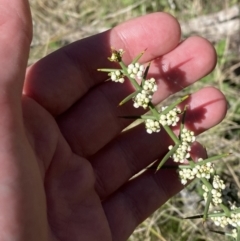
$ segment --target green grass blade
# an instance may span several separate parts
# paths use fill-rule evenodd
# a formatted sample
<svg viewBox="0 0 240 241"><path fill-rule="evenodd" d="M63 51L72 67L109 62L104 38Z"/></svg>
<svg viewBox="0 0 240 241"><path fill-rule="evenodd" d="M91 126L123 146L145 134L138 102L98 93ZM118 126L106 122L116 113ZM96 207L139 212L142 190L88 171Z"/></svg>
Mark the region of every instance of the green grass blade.
<svg viewBox="0 0 240 241"><path fill-rule="evenodd" d="M159 164L156 170L157 171L161 168L170 157L171 156L172 156L175 151L176 151L179 146L179 144L176 144L164 157Z"/></svg>
<svg viewBox="0 0 240 241"><path fill-rule="evenodd" d="M142 57L146 50L146 49L143 51L133 59L132 64L133 64L137 63L140 58Z"/></svg>
<svg viewBox="0 0 240 241"><path fill-rule="evenodd" d="M140 92L141 91L136 91L134 92L122 100L119 104L119 106L123 105L124 104L130 100Z"/></svg>

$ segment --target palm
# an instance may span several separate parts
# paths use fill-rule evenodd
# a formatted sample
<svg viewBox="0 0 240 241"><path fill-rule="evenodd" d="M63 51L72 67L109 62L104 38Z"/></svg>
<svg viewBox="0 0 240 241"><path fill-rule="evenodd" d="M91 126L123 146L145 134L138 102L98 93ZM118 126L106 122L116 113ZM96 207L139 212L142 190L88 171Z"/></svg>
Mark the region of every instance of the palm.
<svg viewBox="0 0 240 241"><path fill-rule="evenodd" d="M207 41L200 38L190 38L178 46L180 33L177 22L171 17L165 14L153 14L122 25L111 31L77 42L62 49L43 59L29 69L24 83L22 103L24 128L21 123L21 107L14 96L20 96L21 85L8 89L9 83L3 81L1 87L10 97L0 97L1 108L6 118L0 118L0 132L7 136L14 136L8 141L0 137L0 143L4 150L16 150L12 152L5 151L0 158L4 163L1 168L7 175L1 176L1 184L10 188L6 200L18 200L6 203L0 188L0 208L7 210L14 210L16 214L11 216L7 211L1 215L8 218L0 220L0 225L7 226L8 234L22 235L23 240L42 240L77 241L108 240L123 241L132 233L135 227L168 199L182 188L174 170L164 169L155 174L151 169L129 181L136 174L165 153L170 141L162 130L159 135L147 135L143 127L139 126L126 132L121 132L130 122L117 117L121 115L140 114L141 110L132 108L131 103L117 109L118 103L128 94L132 92L132 88L129 84L119 85L104 81L106 76L97 72L96 68L109 66L107 62L110 46L126 49L125 61L130 62L132 58L142 50L148 48L142 59L144 63L155 59L150 75L156 76L161 87L154 97L156 103L207 74L213 68L215 61L214 51ZM219 91L213 88L205 88L189 97L189 111L186 120L192 130L197 134L209 128L219 122L225 114L225 99ZM9 61L18 63L20 67L16 71L18 78L23 78L29 45L24 34L18 30L19 36L15 41L20 53L9 55ZM10 71L6 81L12 80L14 87L15 72ZM26 28L21 21L16 21L19 30ZM195 156L203 155L200 148L195 150ZM18 216L23 217L24 221L19 222ZM18 10L22 8L20 1L16 1L19 5ZM0 39L3 46L7 39ZM153 40L151 32L156 33Z"/></svg>
<svg viewBox="0 0 240 241"><path fill-rule="evenodd" d="M39 170L45 183L47 204L48 206L48 218L52 237L61 240L78 240L81 236L81 240L97 240L97 238L102 237L100 240L110 240L110 232L100 199L94 188L95 177L92 168L89 163L85 158L73 153L71 148L62 135L55 120L51 115L35 102L31 99L25 98L23 105L25 124L28 134L29 141L34 148L34 151L37 155Z"/></svg>

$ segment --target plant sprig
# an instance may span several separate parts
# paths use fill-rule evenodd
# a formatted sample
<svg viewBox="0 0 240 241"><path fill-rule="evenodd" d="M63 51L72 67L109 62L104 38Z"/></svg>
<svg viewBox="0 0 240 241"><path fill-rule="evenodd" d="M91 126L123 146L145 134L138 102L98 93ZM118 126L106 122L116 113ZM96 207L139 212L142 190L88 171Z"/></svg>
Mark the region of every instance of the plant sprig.
<svg viewBox="0 0 240 241"><path fill-rule="evenodd" d="M118 50L112 49L112 55L108 60L119 63L121 69L97 69L100 71L108 73L112 81L123 83L127 78L135 89L135 91L123 99L119 104L120 106L132 100L134 108L143 108L149 111L148 115L134 116L121 116L124 118L129 118L134 119L138 118L143 120L145 124L146 130L149 134L160 131L164 129L172 141L174 145L170 145L168 151L158 165L155 171L156 173L171 157L175 163L180 163L178 171L181 182L185 185L190 181L197 178L202 184L203 191L203 197L205 200L205 207L202 215L196 215L188 218L202 218L204 222L211 220L218 226L224 227L231 226L232 233L213 230L215 232L231 237L236 241L240 241L240 207L236 207L234 203L224 201L224 193L226 186L220 176L216 174L215 167L213 162L229 155L229 153L218 155L204 159L200 158L194 161L190 155L192 143L196 140L194 133L185 126L185 116L187 109L187 105L182 111L178 106L190 96L188 95L178 99L168 106L164 107L160 110L152 103L152 98L157 89L157 85L154 78L147 78L151 63L148 63L146 67L138 62L145 51L141 52L128 66L123 62L122 57L124 52L122 49ZM178 124L180 130L176 134L172 128ZM210 210L214 207L216 211L212 213Z"/></svg>

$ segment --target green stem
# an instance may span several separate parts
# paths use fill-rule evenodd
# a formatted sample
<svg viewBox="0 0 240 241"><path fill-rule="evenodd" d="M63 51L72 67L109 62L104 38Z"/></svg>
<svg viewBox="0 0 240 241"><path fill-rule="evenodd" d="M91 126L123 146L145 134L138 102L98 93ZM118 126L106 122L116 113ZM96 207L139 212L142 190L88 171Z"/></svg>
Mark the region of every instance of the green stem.
<svg viewBox="0 0 240 241"><path fill-rule="evenodd" d="M194 161L190 160L188 160L189 165L192 169L193 168L197 165L196 164Z"/></svg>
<svg viewBox="0 0 240 241"><path fill-rule="evenodd" d="M181 142L169 126L166 125L162 127L164 128L164 129L168 134L174 142L176 144L180 144Z"/></svg>
<svg viewBox="0 0 240 241"><path fill-rule="evenodd" d="M235 240L240 241L240 228L237 228L237 239Z"/></svg>
<svg viewBox="0 0 240 241"><path fill-rule="evenodd" d="M152 103L153 102L150 102L148 108L149 106L149 108L154 116L159 120L159 113L155 107Z"/></svg>
<svg viewBox="0 0 240 241"><path fill-rule="evenodd" d="M149 119L154 120L158 120L155 116L149 115L143 115L141 116L140 117L140 118L145 120Z"/></svg>
<svg viewBox="0 0 240 241"><path fill-rule="evenodd" d="M224 153L226 154L217 155L203 160L199 162L196 162L197 165L204 165L209 162L212 162L219 159L230 155L230 153Z"/></svg>
<svg viewBox="0 0 240 241"><path fill-rule="evenodd" d="M212 192L211 194L212 189L213 189L211 184L210 184L206 178L200 178L200 179L208 189L208 195L206 203L204 210L203 220L206 221L208 217L208 213L211 201L212 201Z"/></svg>
<svg viewBox="0 0 240 241"><path fill-rule="evenodd" d="M210 190L208 193L208 196L204 211L203 220L206 221L208 216L208 212L210 205L210 204L212 200L212 194Z"/></svg>
<svg viewBox="0 0 240 241"><path fill-rule="evenodd" d="M213 188L211 184L210 184L206 178L200 178L200 179L203 183L206 187L207 185L207 187L209 191L210 193Z"/></svg>
<svg viewBox="0 0 240 241"><path fill-rule="evenodd" d="M224 204L224 208L227 208L224 212L224 209L223 212L211 213L207 216L212 217L219 217L226 216L226 212L230 213L227 215L231 216L231 214L235 214L240 212L240 207L239 209L229 210ZM223 210L223 207L221 205L220 206Z"/></svg>
<svg viewBox="0 0 240 241"><path fill-rule="evenodd" d="M146 50L146 49L143 51L137 56L135 57L137 58L133 59L132 64L136 64L134 63L138 62L138 60L142 57Z"/></svg>
<svg viewBox="0 0 240 241"><path fill-rule="evenodd" d="M224 204L220 204L220 206L224 212L227 217L230 217L231 216L231 212L228 207L227 208Z"/></svg>

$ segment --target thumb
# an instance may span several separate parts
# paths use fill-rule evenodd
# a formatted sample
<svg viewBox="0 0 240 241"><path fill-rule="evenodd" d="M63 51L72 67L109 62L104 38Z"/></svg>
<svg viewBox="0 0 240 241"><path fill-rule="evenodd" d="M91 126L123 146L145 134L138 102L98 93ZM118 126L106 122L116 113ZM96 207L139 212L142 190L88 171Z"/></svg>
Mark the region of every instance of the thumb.
<svg viewBox="0 0 240 241"><path fill-rule="evenodd" d="M22 90L27 62L29 54L30 45L32 37L32 23L29 5L27 0L0 0L0 64L1 68L0 75L0 109L1 113L0 118L0 138L8 136L9 130L15 132L15 136L19 135L23 128L21 104ZM0 142L0 146L4 143Z"/></svg>
<svg viewBox="0 0 240 241"><path fill-rule="evenodd" d="M16 111L16 105L18 102L20 106L20 101L22 93L22 89L25 73L29 52L32 35L32 24L30 11L28 1L26 0L0 0L0 64L1 68L0 77L0 104L1 110L7 105L14 105Z"/></svg>
<svg viewBox="0 0 240 241"><path fill-rule="evenodd" d="M0 109L1 113L0 118L0 208L1 212L0 225L0 241L11 240L47 240L47 228L44 190L36 159L33 151L27 140L23 123L21 102L22 94L22 90L32 34L30 9L27 0L0 0L0 64L1 68L0 75Z"/></svg>

